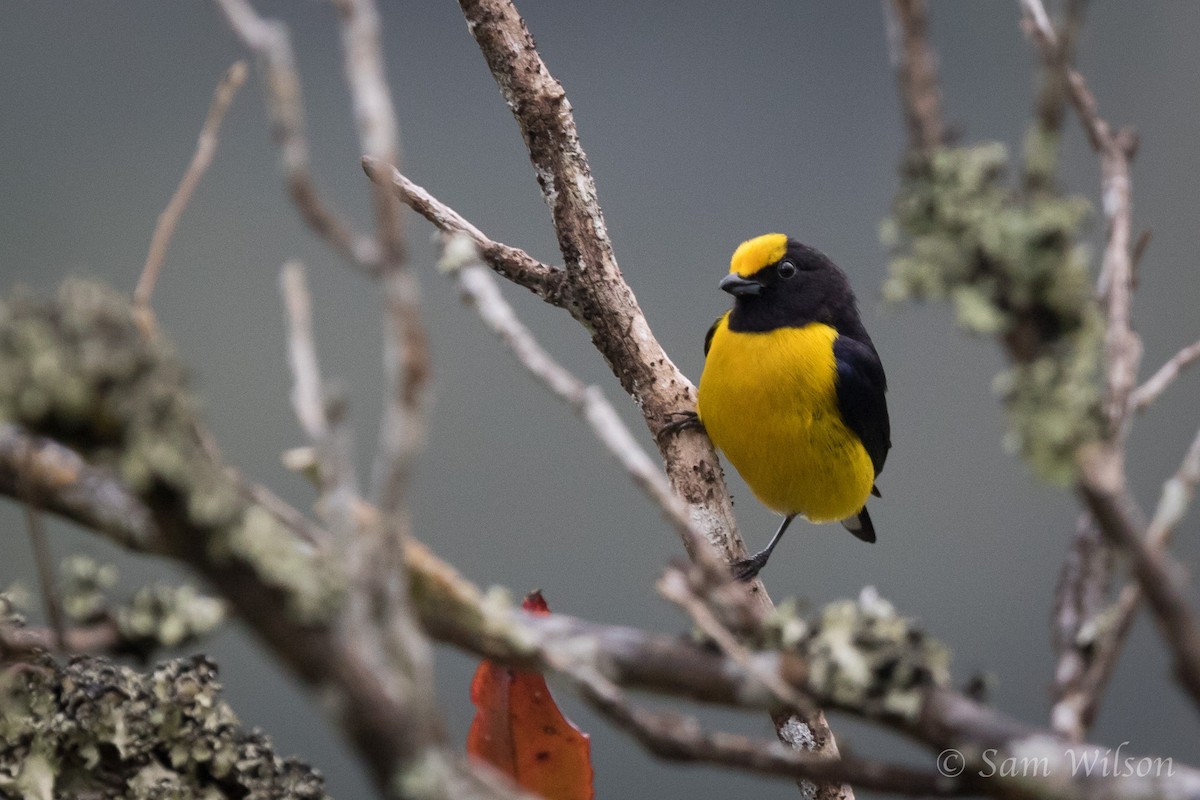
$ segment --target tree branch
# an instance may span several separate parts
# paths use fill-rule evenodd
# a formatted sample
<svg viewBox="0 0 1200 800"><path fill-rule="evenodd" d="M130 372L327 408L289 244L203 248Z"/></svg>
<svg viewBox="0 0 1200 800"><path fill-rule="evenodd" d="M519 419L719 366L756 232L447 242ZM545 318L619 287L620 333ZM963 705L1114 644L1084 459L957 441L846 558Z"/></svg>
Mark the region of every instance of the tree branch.
<svg viewBox="0 0 1200 800"><path fill-rule="evenodd" d="M565 275L563 269L539 262L523 250L492 240L454 210L411 181L393 166L384 164L369 156L363 156L362 165L370 180L378 185L390 187L402 201L446 235L462 234L468 236L477 248L482 259L497 273L516 284L529 290L550 304L562 308L567 306Z"/></svg>
<svg viewBox="0 0 1200 800"><path fill-rule="evenodd" d="M883 0L891 60L896 76L909 135L909 145L912 150L927 151L945 144L947 137L941 109L941 93L937 69L937 56L928 41L928 10L926 0Z"/></svg>
<svg viewBox="0 0 1200 800"><path fill-rule="evenodd" d="M1200 359L1200 340L1181 349L1133 392L1129 399L1130 410L1134 412L1143 412L1157 400L1183 371Z"/></svg>
<svg viewBox="0 0 1200 800"><path fill-rule="evenodd" d="M133 294L135 305L148 323L152 320L150 302L173 233L196 187L211 163L216 150L220 126L229 107L246 78L247 69L244 62L238 61L225 72L216 88L198 140L194 155L180 183L165 209L159 216L150 244L145 264Z"/></svg>
<svg viewBox="0 0 1200 800"><path fill-rule="evenodd" d="M1112 550L1088 513L1082 513L1078 521L1076 532L1061 570L1055 601L1053 640L1058 659L1054 676L1054 704L1051 716L1052 728L1073 741L1082 741L1091 725L1098 707L1100 696L1114 666L1120 648L1105 646L1109 639L1101 624L1112 580Z"/></svg>
<svg viewBox="0 0 1200 800"><path fill-rule="evenodd" d="M1048 773L1032 778L996 777L967 783L973 793L1007 796L1136 800L1150 796L1184 797L1200 788L1200 775L1185 766L1173 766L1170 775L1147 778L1125 775L1090 776L1069 767L1072 762L1108 752L1094 745L1072 746L975 703L941 685L904 687L910 665L923 664L936 650L921 633L902 624L876 599L832 606L809 626L807 635L783 649L754 651L755 672L750 672L733 659L687 638L657 635L630 628L592 623L563 615L534 616L488 598L420 544L410 540L405 553L414 606L431 635L486 657L523 667L564 670L572 681L589 671L614 685L742 708L774 709L775 694L754 674L765 669L813 699L904 732L934 751L954 746L969 755L994 747L991 759L1046 755ZM906 785L935 794L957 792L956 783L929 782L929 776L851 759L824 760L698 732L688 724L679 730L672 719L635 714L626 723L654 753L701 758L755 771L853 782L886 791L906 791ZM300 668L327 692L335 690L356 712L355 724L376 733L398 723L388 716L395 708L353 652L329 646L337 641L324 626L294 626L271 593L256 595L265 602L256 607L247 602L248 589L257 583L236 565L237 576L210 576L222 587L243 587L227 594L258 631L279 629L269 640L289 656L284 662L297 669L294 657L303 656ZM890 663L889 671L871 672L871 683L847 692L846 673L830 668L828 642L853 641L855 663ZM113 515L112 509L91 507L74 517L85 524L101 524ZM386 758L385 742L361 749L367 759ZM964 776L987 768L980 755L974 755ZM188 528L178 533L196 535L204 532ZM886 641L877 636L892 629Z"/></svg>
<svg viewBox="0 0 1200 800"><path fill-rule="evenodd" d="M669 484L665 476L640 446L598 387L586 385L553 358L537 341L530 330L521 323L512 307L504 298L490 272L478 263L479 255L472 241L463 233L448 241L440 268L456 276L463 299L473 307L487 327L510 349L522 367L574 411L588 426L599 441L617 460L639 488L659 509L716 584L728 582L728 570L690 519L687 508Z"/></svg>
<svg viewBox="0 0 1200 800"><path fill-rule="evenodd" d="M1182 567L1164 551L1153 547L1149 543L1135 503L1128 493L1118 455L1108 448L1097 448L1083 458L1079 492L1105 535L1130 558L1133 571L1154 612L1165 640L1173 652L1176 677L1200 707L1200 624L1187 599L1185 573Z"/></svg>
<svg viewBox="0 0 1200 800"><path fill-rule="evenodd" d="M52 440L32 435L11 424L0 423L0 493L24 501L27 497L40 508L99 532L121 547L142 552L159 552L163 546L150 512L129 490L106 470L90 466L74 451Z"/></svg>
<svg viewBox="0 0 1200 800"><path fill-rule="evenodd" d="M461 10L507 104L516 119L553 222L570 289L567 311L589 331L593 341L626 391L638 405L664 459L667 474L676 492L689 504L690 516L728 563L745 557L745 546L737 532L730 501L711 442L696 430L664 435L676 413L695 409L695 389L658 343L616 261L586 155L583 151L565 92L546 67L521 16L510 0L460 0ZM835 740L820 712L803 721L811 730L811 741L820 752L837 753ZM824 785L819 793L821 800L852 800L848 789ZM757 579L749 587L766 609L771 601Z"/></svg>
<svg viewBox="0 0 1200 800"><path fill-rule="evenodd" d="M364 272L374 272L382 257L377 243L370 237L357 232L321 201L312 174L304 116L302 92L289 35L284 23L259 16L247 0L215 0L231 28L243 45L255 53L271 119L273 137L280 150L281 166L293 203L308 226L350 265Z"/></svg>

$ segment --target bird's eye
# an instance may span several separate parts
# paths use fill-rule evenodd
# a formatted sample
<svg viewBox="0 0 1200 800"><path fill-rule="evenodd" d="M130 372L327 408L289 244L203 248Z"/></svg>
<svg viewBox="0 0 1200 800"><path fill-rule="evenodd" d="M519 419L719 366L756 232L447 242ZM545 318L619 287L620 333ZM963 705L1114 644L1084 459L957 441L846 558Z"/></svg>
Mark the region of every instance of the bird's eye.
<svg viewBox="0 0 1200 800"><path fill-rule="evenodd" d="M791 278L796 274L797 269L794 263L789 260L784 260L777 266L777 273L779 277L786 280Z"/></svg>

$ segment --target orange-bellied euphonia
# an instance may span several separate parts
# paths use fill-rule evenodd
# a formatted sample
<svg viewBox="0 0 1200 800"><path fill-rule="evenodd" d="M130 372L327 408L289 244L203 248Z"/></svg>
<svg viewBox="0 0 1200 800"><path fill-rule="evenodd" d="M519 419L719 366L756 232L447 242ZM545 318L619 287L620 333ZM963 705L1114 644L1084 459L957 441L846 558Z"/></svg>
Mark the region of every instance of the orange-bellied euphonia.
<svg viewBox="0 0 1200 800"><path fill-rule="evenodd" d="M864 503L870 494L879 494L874 484L890 448L890 423L885 399L886 379L878 354L861 321L847 276L822 252L780 234L768 234L743 242L732 256L730 271L719 287L735 297L734 307L715 322L705 338L706 360L698 391L698 418L713 441L763 504L785 517L766 549L734 566L738 577L749 580L762 568L793 518L801 515L816 523L839 521L860 540L874 543L876 535Z"/></svg>

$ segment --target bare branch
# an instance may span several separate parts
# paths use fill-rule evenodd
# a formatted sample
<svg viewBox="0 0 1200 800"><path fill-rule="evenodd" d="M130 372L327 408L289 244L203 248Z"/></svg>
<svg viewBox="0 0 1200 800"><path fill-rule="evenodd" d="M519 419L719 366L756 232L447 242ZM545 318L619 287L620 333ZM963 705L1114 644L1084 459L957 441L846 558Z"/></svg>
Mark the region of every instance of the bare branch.
<svg viewBox="0 0 1200 800"><path fill-rule="evenodd" d="M941 93L938 76L936 55L928 41L928 9L926 0L883 0L892 64L895 71L909 134L909 147L914 150L928 150L945 144L946 132L941 110Z"/></svg>
<svg viewBox="0 0 1200 800"><path fill-rule="evenodd" d="M345 55L344 70L353 99L355 121L359 134L360 145L365 154L385 164L398 165L400 157L398 127L395 111L386 80L380 40L378 12L372 0L331 0L341 20L342 43ZM385 187L373 187L377 237L382 252L385 271L399 266L404 260L404 234L399 202Z"/></svg>
<svg viewBox="0 0 1200 800"><path fill-rule="evenodd" d="M1130 411L1142 412L1155 402L1184 370L1200 359L1200 340L1181 349L1131 394L1129 399Z"/></svg>
<svg viewBox="0 0 1200 800"><path fill-rule="evenodd" d="M538 261L522 250L490 239L454 210L411 181L397 170L370 157L363 157L362 164L367 176L377 184L390 187L403 202L445 234L450 235L461 233L469 237L478 249L483 260L496 272L507 279L531 291L551 304L565 308L568 301L563 270Z"/></svg>
<svg viewBox="0 0 1200 800"><path fill-rule="evenodd" d="M709 756L727 765L749 767L742 742L723 740L712 742L688 721L647 715L627 707L618 686L745 708L771 708L778 701L756 675L766 671L777 675L799 691L829 701L804 643L796 650L753 652L757 670L753 674L729 657L690 639L660 636L622 627L598 624L563 615L536 616L498 606L418 543L409 543L407 562L423 624L435 637L498 661L562 673L604 714L663 757ZM972 793L1006 797L1109 798L1186 797L1200 788L1200 772L1173 763L1170 773L1139 779L1131 773L1101 775L1072 767L1111 752L1108 748L1066 742L1045 731L1031 728L946 688L925 689L911 713L889 714L868 704L833 702L833 707L889 725L924 743L932 752L953 749L964 755L963 776L974 776L988 769L983 753L997 763L1013 754L1047 759L1036 776L1007 776L992 769L987 779L968 783ZM835 782L845 779L865 788L878 776L884 791L903 791L908 778L878 775L883 765L868 765L848 758L822 759L815 755L775 756L779 751L754 743L754 769ZM836 635L862 658L871 658L851 629ZM948 781L925 787L939 794L969 788ZM913 781L929 779L915 772Z"/></svg>
<svg viewBox="0 0 1200 800"><path fill-rule="evenodd" d="M1064 66L1069 96L1101 162L1103 209L1109 227L1098 285L1099 300L1106 317L1105 344L1106 382L1104 403L1108 424L1106 441L1082 453L1078 490L1106 538L1129 555L1133 571L1154 612L1166 642L1173 653L1177 678L1200 706L1200 624L1188 601L1181 567L1161 548L1152 545L1127 485L1124 469L1124 444L1127 437L1142 343L1130 324L1133 283L1130 166L1137 144L1135 135L1126 129L1114 132L1099 113L1097 103L1079 72ZM1040 0L1022 0L1026 28L1048 62L1052 64L1060 44ZM1137 603L1128 603L1130 615Z"/></svg>
<svg viewBox="0 0 1200 800"><path fill-rule="evenodd" d="M1176 473L1164 483L1156 511L1147 528L1146 541L1150 548L1161 550L1165 549L1172 535L1182 520L1195 495L1197 487L1200 482L1200 431L1192 441Z"/></svg>
<svg viewBox="0 0 1200 800"><path fill-rule="evenodd" d="M732 632L718 620L714 613L692 589L685 574L678 569L669 566L657 584L658 592L685 611L700 631L717 645L723 653L765 685L786 710L810 716L815 713L811 702L802 696L778 676L758 669L749 651L739 643Z"/></svg>
<svg viewBox="0 0 1200 800"><path fill-rule="evenodd" d="M1056 596L1053 624L1054 642L1058 657L1053 686L1055 700L1051 715L1052 728L1073 741L1082 741L1094 718L1101 693L1115 661L1115 653L1102 646L1107 635L1100 628L1112 579L1112 551L1089 515L1084 512L1078 520L1076 532L1061 571Z"/></svg>
<svg viewBox="0 0 1200 800"><path fill-rule="evenodd" d="M427 436L429 404L430 358L426 334L420 311L420 294L416 275L410 269L389 269L382 278L385 309L383 362L386 378L384 414L378 439L379 447L372 473L372 495L383 512L394 512L404 505L417 458L424 449Z"/></svg>
<svg viewBox="0 0 1200 800"><path fill-rule="evenodd" d="M312 326L311 296L308 290L303 264L293 261L284 265L279 276L288 325L289 363L293 378L291 400L294 412L307 436L314 442L322 441L329 431Z"/></svg>
<svg viewBox="0 0 1200 800"><path fill-rule="evenodd" d="M317 474L327 523L340 535L344 544L356 535L352 509L360 501L352 460L347 450L349 433L344 428L344 414L337 400L327 397L322 385L312 328L311 303L303 265L298 262L289 262L281 269L280 282L288 326L289 364L293 375L292 404L298 420L315 447Z"/></svg>
<svg viewBox="0 0 1200 800"><path fill-rule="evenodd" d="M115 620L106 619L100 622L85 626L67 627L58 632L49 628L25 627L12 627L0 624L0 663L24 660L39 652L60 652L70 654L108 654L124 652L122 637Z"/></svg>
<svg viewBox="0 0 1200 800"><path fill-rule="evenodd" d="M436 637L481 655L525 667L563 669L572 681L591 670L610 684L743 708L772 708L776 701L771 691L737 662L690 639L657 635L618 626L599 625L558 614L538 617L491 600L418 543L410 540L404 553L416 608L425 627ZM1090 745L1067 746L1045 732L1026 726L946 689L930 688L919 696L920 709L897 716L872 705L844 704L844 710L896 727L937 751L951 746L969 754L995 747L994 759L1033 752L1047 754L1049 773L1010 779L999 775L973 785L971 791L1002 797L1018 795L1083 800L1091 797L1136 800L1151 796L1185 798L1200 789L1200 774L1179 764L1168 774L1141 780L1133 775L1089 776L1069 764L1107 751ZM204 547L172 550L176 557L206 574L237 605L246 619L304 677L338 699L336 710L377 776L390 776L398 736L405 728L391 697L355 650L344 648L326 625L297 625L280 605L277 592L258 592L244 565L225 563L204 567ZM658 753L693 756L732 766L775 774L821 776L902 792L910 779L886 766L846 758L818 761L813 757L695 731L687 724L679 731L671 718L636 716L630 724L648 731ZM759 670L770 671L803 693L826 691L804 650L756 651L753 656ZM204 534L168 513L162 517L173 541L201 543ZM98 523L112 516L112 509L92 508L84 517ZM931 794L958 791L949 782L925 787ZM987 767L978 757L965 774ZM911 781L929 779L916 771ZM348 684L333 676L353 677Z"/></svg>
<svg viewBox="0 0 1200 800"><path fill-rule="evenodd" d="M463 233L447 242L441 268L457 276L457 284L464 300L472 306L485 324L512 352L522 366L557 397L565 402L588 426L599 441L617 460L639 488L650 498L717 582L725 582L729 577L727 568L692 522L686 506L674 491L663 473L642 448L598 387L586 385L553 358L537 341L530 330L521 323L511 305L506 301L490 271L478 263L478 253L473 242Z"/></svg>
<svg viewBox="0 0 1200 800"><path fill-rule="evenodd" d="M745 558L745 546L737 532L730 501L711 442L699 431L667 432L677 413L695 408L695 387L676 367L655 337L617 263L587 159L580 143L571 108L564 91L543 62L525 22L510 0L459 0L469 28L519 126L553 222L570 290L570 301L565 307L589 332L593 341L626 391L638 405L664 459L667 475L677 493L688 503L690 516L727 562ZM836 745L822 713L803 720L819 750L836 753ZM851 793L835 786L821 786L819 800L851 800ZM760 580L755 580L747 587L764 609L772 606ZM785 723L777 719L777 731Z"/></svg>
<svg viewBox="0 0 1200 800"><path fill-rule="evenodd" d="M1196 703L1200 706L1200 624L1188 601L1183 568L1163 550L1153 547L1147 537L1136 504L1128 493L1119 457L1110 448L1096 447L1082 459L1079 491L1104 535L1130 557L1133 571L1154 612L1165 640L1172 651L1177 678ZM1200 461L1200 444L1184 459L1187 469L1200 466L1192 462L1193 456Z"/></svg>
<svg viewBox="0 0 1200 800"><path fill-rule="evenodd" d="M148 255L133 295L136 307L148 323L151 319L150 300L175 229L196 187L211 163L216 150L220 125L237 92L245 81L247 70L245 62L237 61L225 72L216 88L191 161L180 183L165 209L160 215L150 243Z"/></svg>
<svg viewBox="0 0 1200 800"><path fill-rule="evenodd" d="M1089 728L1098 708L1102 694L1115 667L1117 659L1144 597L1140 583L1136 579L1123 587L1114 603L1106 609L1098 609L1084 622L1085 628L1079 650L1087 655L1070 692L1064 694L1055 708L1054 718L1058 730L1060 720L1082 735ZM1200 433L1197 433L1177 472L1164 484L1154 516L1147 528L1146 537L1148 547L1152 552L1163 553L1192 500L1200 480Z"/></svg>
<svg viewBox="0 0 1200 800"><path fill-rule="evenodd" d="M320 200L312 174L304 117L302 92L287 28L281 22L260 17L247 0L215 0L234 33L244 45L255 53L271 117L273 138L280 149L281 165L292 201L309 227L349 264L365 272L374 272L382 256L373 238L358 233Z"/></svg>
<svg viewBox="0 0 1200 800"><path fill-rule="evenodd" d="M26 502L25 509L28 532L35 558L39 585L46 615L49 621L55 650L63 650L66 643L66 626L63 613L62 602L49 545L40 512L30 502Z"/></svg>
<svg viewBox="0 0 1200 800"><path fill-rule="evenodd" d="M372 480L371 495L386 514L396 512L404 503L404 498L416 461L426 442L430 361L416 277L405 269L405 244L400 201L387 186L372 183L371 188L376 220L376 236L382 256L379 269L385 301L384 334L385 404ZM380 40L378 12L372 0L332 0L341 21L346 80L352 95L360 145L365 156L392 167L399 163L400 149L397 120L387 83Z"/></svg>
<svg viewBox="0 0 1200 800"><path fill-rule="evenodd" d="M1052 62L1047 64L1046 73L1037 102L1037 119L1040 127L1045 133L1058 134L1062 126L1067 91L1066 72L1073 64L1076 43L1082 26L1088 0L1067 0L1061 26L1055 33L1055 53Z"/></svg>
<svg viewBox="0 0 1200 800"><path fill-rule="evenodd" d="M31 435L10 424L0 424L0 493L22 500L32 501L40 508L100 532L120 546L137 551L156 551L162 548L153 518L141 501L107 471L89 465L74 451L54 441Z"/></svg>
<svg viewBox="0 0 1200 800"><path fill-rule="evenodd" d="M859 788L894 794L917 796L954 796L972 792L955 781L935 773L923 772L896 765L850 757L830 758L822 754L800 752L783 744L724 732L706 732L696 718L672 712L655 712L630 705L617 687L600 679L594 679L580 684L581 693L591 706L618 727L630 733L651 753L666 760L720 765L758 773L788 776L805 782L854 785Z"/></svg>
<svg viewBox="0 0 1200 800"><path fill-rule="evenodd" d="M677 411L694 409L695 387L680 373L655 338L615 260L586 156L580 144L568 101L560 84L551 76L517 10L506 0L462 0L460 4L470 29L520 127L544 197L550 208L572 293L567 310L585 326L622 385L639 406L655 439ZM707 437L692 431L662 438L660 446L672 484L689 505L709 540L731 561L745 556L745 549L736 532L731 506L719 476L715 454Z"/></svg>

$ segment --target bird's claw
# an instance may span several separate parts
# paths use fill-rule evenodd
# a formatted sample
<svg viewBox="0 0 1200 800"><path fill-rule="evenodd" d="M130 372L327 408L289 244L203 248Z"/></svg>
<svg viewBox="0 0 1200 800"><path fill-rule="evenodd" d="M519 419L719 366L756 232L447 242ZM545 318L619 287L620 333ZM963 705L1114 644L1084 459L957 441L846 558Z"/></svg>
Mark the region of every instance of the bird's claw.
<svg viewBox="0 0 1200 800"><path fill-rule="evenodd" d="M664 437L678 434L687 429L702 431L706 430L697 413L689 410L672 412L668 415L671 419L660 430L657 438L661 440Z"/></svg>
<svg viewBox="0 0 1200 800"><path fill-rule="evenodd" d="M735 579L742 582L747 582L756 578L762 568L766 565L769 555L767 552L761 552L749 557L735 562L730 566Z"/></svg>

